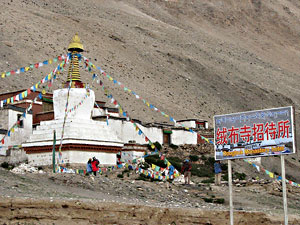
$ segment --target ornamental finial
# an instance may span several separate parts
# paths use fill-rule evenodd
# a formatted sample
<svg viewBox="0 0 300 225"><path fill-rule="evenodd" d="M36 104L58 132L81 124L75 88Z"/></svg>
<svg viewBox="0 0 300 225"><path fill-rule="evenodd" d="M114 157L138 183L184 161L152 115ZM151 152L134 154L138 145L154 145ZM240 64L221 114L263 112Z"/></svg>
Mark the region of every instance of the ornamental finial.
<svg viewBox="0 0 300 225"><path fill-rule="evenodd" d="M78 37L78 33L76 33L72 39L72 40L68 47L68 51L72 51L70 52L74 51L81 52L84 50L83 45L80 40L79 35Z"/></svg>

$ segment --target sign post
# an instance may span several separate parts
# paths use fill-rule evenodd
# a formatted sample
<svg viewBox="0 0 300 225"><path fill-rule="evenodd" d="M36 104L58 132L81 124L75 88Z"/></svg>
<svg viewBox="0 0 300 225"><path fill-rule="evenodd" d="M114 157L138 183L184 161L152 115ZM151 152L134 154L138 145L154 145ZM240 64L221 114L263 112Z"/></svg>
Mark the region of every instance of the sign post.
<svg viewBox="0 0 300 225"><path fill-rule="evenodd" d="M294 118L294 110L292 106L284 107L269 109L252 111L222 115L218 115L214 116L214 134L215 160L228 160L228 175L230 202L230 224L233 224L232 182L232 173L231 160L233 159L254 158L266 156L281 156L282 178L283 199L284 215L285 225L288 225L287 203L286 188L284 155L289 154L293 154L296 152L295 141Z"/></svg>
<svg viewBox="0 0 300 225"><path fill-rule="evenodd" d="M282 177L282 182L283 198L284 213L284 217L285 225L288 225L288 215L287 202L286 187L285 170L285 166L284 155L281 155L281 161Z"/></svg>
<svg viewBox="0 0 300 225"><path fill-rule="evenodd" d="M230 225L234 225L233 212L233 205L232 190L232 173L231 160L228 160L228 175L229 191L229 195L230 211Z"/></svg>

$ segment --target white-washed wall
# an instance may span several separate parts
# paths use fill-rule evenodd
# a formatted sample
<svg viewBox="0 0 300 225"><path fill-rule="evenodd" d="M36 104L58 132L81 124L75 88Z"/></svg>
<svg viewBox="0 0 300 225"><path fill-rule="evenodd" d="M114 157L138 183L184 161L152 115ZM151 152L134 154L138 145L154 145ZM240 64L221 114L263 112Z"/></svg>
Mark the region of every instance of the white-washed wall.
<svg viewBox="0 0 300 225"><path fill-rule="evenodd" d="M184 122L180 122L176 123L177 128L178 127L183 127L181 126L192 128L196 128L196 124L195 121L182 121Z"/></svg>
<svg viewBox="0 0 300 225"><path fill-rule="evenodd" d="M95 97L94 91L90 90L89 96L85 99L84 99L87 93L86 89L84 88L71 88L69 94L68 106L68 110L75 106L79 106L75 110L68 113L68 117L70 118L87 119L87 120L91 118L91 113L94 107ZM65 115L65 109L67 98L68 92L68 88L54 90L53 95L54 115L56 120L63 119ZM83 102L80 106L79 104L83 99Z"/></svg>
<svg viewBox="0 0 300 225"><path fill-rule="evenodd" d="M94 117L95 116L104 116L105 115L105 111L104 110L100 108L101 109L97 108L94 108L92 112L92 116Z"/></svg>
<svg viewBox="0 0 300 225"><path fill-rule="evenodd" d="M172 130L171 139L171 143L175 145L192 144L197 144L197 133L194 133L183 130Z"/></svg>
<svg viewBox="0 0 300 225"><path fill-rule="evenodd" d="M116 165L116 159L117 161L116 154L116 153L95 152L91 152L75 151L68 151L69 155L69 162L76 163L87 163L88 159L94 157L95 157L99 160L101 165Z"/></svg>
<svg viewBox="0 0 300 225"><path fill-rule="evenodd" d="M101 165L116 165L116 153L93 152L79 151L63 151L62 154L62 159L64 163L75 163L86 164L89 158L95 157L99 160ZM28 154L28 163L33 166L53 165L52 164L52 153L40 153L36 154ZM58 159L58 152L56 152L56 159Z"/></svg>
<svg viewBox="0 0 300 225"><path fill-rule="evenodd" d="M33 166L37 166L52 165L52 153L40 153L36 154L28 154L28 164L32 165ZM58 153L56 153L56 158L58 158Z"/></svg>
<svg viewBox="0 0 300 225"><path fill-rule="evenodd" d="M32 133L32 114L26 114L26 118L23 119L23 123L24 127L22 128L16 128L15 127L14 132L11 132L10 137L6 138L7 142L8 143L4 145L19 145L26 141ZM8 121L9 128L8 129L12 127L17 121L19 115L24 113L16 111L9 109L8 119L9 123Z"/></svg>
<svg viewBox="0 0 300 225"><path fill-rule="evenodd" d="M26 118L23 119L23 123L24 127L22 128L14 128L14 132L10 132L10 136L6 136L4 140L4 144L2 148L0 150L0 155L7 155L7 152L8 146L19 145L20 145L28 139L32 132L32 114L26 114ZM11 109L4 109L6 110L1 110L1 120L3 120L3 125L5 124L5 119L6 121L6 126L1 127L3 128L1 129L9 129L16 123L18 119L18 115L23 114L23 112L16 111ZM1 135L1 140L2 138L5 135Z"/></svg>
<svg viewBox="0 0 300 225"><path fill-rule="evenodd" d="M147 144L143 135L139 135L132 123L128 121L119 120L109 119L109 125L113 131L117 134L117 137L121 139L124 143L128 143L131 139L136 141L136 143L143 144ZM162 130L156 127L150 128L143 127L142 125L138 124L139 128L143 131L152 142L156 142L157 141L162 144Z"/></svg>

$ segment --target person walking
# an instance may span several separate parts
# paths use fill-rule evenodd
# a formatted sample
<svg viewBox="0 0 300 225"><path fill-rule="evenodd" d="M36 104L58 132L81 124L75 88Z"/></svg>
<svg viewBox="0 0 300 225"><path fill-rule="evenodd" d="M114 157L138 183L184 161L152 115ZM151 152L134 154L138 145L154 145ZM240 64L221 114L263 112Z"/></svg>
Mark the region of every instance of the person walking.
<svg viewBox="0 0 300 225"><path fill-rule="evenodd" d="M92 166L91 162L92 164L92 159L90 158L87 163L86 170L86 175L90 175L92 172Z"/></svg>
<svg viewBox="0 0 300 225"><path fill-rule="evenodd" d="M93 158L93 159L91 163L92 167L92 170L95 177L98 170L99 170L98 166L99 164L99 160L94 157Z"/></svg>
<svg viewBox="0 0 300 225"><path fill-rule="evenodd" d="M222 171L220 161L216 161L214 164L215 180L215 185L219 186L220 184L221 186L221 173Z"/></svg>
<svg viewBox="0 0 300 225"><path fill-rule="evenodd" d="M191 173L192 166L190 161L187 159L184 160L181 170L181 174L182 173L184 174L185 184L186 185L190 185Z"/></svg>

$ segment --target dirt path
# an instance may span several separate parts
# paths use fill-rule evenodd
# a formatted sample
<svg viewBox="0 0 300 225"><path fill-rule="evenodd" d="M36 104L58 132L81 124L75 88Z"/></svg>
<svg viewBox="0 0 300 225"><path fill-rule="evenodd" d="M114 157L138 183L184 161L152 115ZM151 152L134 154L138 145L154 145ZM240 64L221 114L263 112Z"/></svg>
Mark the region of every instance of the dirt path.
<svg viewBox="0 0 300 225"><path fill-rule="evenodd" d="M125 179L116 178L120 171L116 171L105 175L94 177L72 174L54 174L50 173L34 174L14 174L7 170L0 168L0 223L5 224L94 224L170 224L174 222L178 224L228 224L229 219L228 208L228 187L224 185L219 187L212 185L196 183L195 185L186 186L156 182L148 182L136 179L137 175L133 172ZM280 191L275 192L272 185L253 184L242 187L234 187L235 224L281 224L283 219L283 212ZM299 193L295 190L290 190L288 195L289 201L289 217L291 224L300 224L299 205L300 200ZM224 198L224 204L209 203L209 199L215 200Z"/></svg>
<svg viewBox="0 0 300 225"><path fill-rule="evenodd" d="M106 203L95 201L88 201L66 200L62 201L56 200L39 200L15 198L0 198L0 222L4 224L57 224L121 224L125 225L140 224L223 224L229 224L229 215L228 211L209 211L197 209L167 208L162 208L119 203ZM248 224L283 224L279 218L258 212L235 212L235 224L245 225ZM290 224L300 224L300 217L290 219Z"/></svg>

